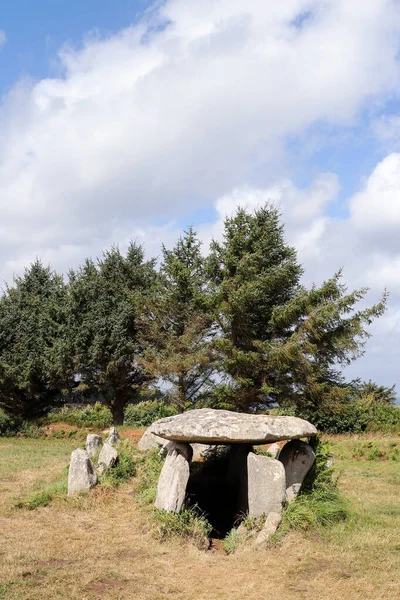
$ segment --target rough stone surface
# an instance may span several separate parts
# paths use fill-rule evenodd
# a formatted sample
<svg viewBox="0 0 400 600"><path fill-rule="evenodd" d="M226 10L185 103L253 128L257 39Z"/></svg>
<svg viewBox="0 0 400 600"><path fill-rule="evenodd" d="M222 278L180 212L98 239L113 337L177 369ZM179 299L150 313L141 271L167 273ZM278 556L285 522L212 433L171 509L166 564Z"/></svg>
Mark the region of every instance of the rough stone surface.
<svg viewBox="0 0 400 600"><path fill-rule="evenodd" d="M99 451L103 444L101 436L94 434L89 434L87 435L86 444L86 450L88 453L89 457L93 457Z"/></svg>
<svg viewBox="0 0 400 600"><path fill-rule="evenodd" d="M68 495L72 495L84 491L88 491L97 484L97 476L92 463L87 452L82 449L77 449L71 453L71 457L68 478Z"/></svg>
<svg viewBox="0 0 400 600"><path fill-rule="evenodd" d="M99 466L103 465L105 469L111 468L116 464L118 457L118 453L115 448L106 442L103 446L98 459Z"/></svg>
<svg viewBox="0 0 400 600"><path fill-rule="evenodd" d="M270 457L257 455L250 452L247 459L248 481L248 496L249 516L253 517L257 517L263 514L267 515L272 512L280 513L282 508L282 503L285 498L286 487L285 470L283 464L279 461Z"/></svg>
<svg viewBox="0 0 400 600"><path fill-rule="evenodd" d="M152 425L148 427L141 438L138 443L138 448L141 450L147 450L155 448L163 448L169 442L164 438L162 438L154 434L152 429Z"/></svg>
<svg viewBox="0 0 400 600"><path fill-rule="evenodd" d="M249 443L254 444L263 444L281 440L294 439L316 435L317 429L310 423L297 417L281 416L274 417L263 415L253 415L213 409L194 409L182 414L158 420L152 425L153 433L168 440L213 444Z"/></svg>
<svg viewBox="0 0 400 600"><path fill-rule="evenodd" d="M270 446L269 445L268 451L272 458L278 459L281 450L280 446L276 443L275 443Z"/></svg>
<svg viewBox="0 0 400 600"><path fill-rule="evenodd" d="M299 493L305 477L315 461L315 455L313 450L310 445L300 440L295 440L285 444L279 456L279 460L284 466L286 477L286 500L289 502L293 501Z"/></svg>
<svg viewBox="0 0 400 600"><path fill-rule="evenodd" d="M121 439L117 430L115 427L111 427L109 433L109 435L106 441L106 442L112 446L114 446L120 443L121 443Z"/></svg>
<svg viewBox="0 0 400 600"><path fill-rule="evenodd" d="M187 483L190 475L190 463L192 456L192 448L187 444L171 442L165 447L167 455L159 478L155 505L157 508L172 512L180 512L185 499Z"/></svg>
<svg viewBox="0 0 400 600"><path fill-rule="evenodd" d="M281 512L270 512L268 515L262 530L259 533L255 540L255 544L261 544L266 542L276 531L282 519Z"/></svg>
<svg viewBox="0 0 400 600"><path fill-rule="evenodd" d="M210 445L197 443L192 443L191 446L193 450L193 456L192 460L195 461L200 461L203 459L207 457L207 456L213 448L214 446ZM162 440L164 438L158 438Z"/></svg>

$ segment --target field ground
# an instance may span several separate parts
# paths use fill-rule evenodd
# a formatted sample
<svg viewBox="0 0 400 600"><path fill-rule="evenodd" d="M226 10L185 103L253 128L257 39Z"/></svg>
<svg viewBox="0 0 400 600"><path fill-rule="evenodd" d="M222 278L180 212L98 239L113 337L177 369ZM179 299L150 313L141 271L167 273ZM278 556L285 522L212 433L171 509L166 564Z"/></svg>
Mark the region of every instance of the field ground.
<svg viewBox="0 0 400 600"><path fill-rule="evenodd" d="M62 496L47 506L31 510L15 508L16 503L44 484L58 480L65 471L71 450L79 445L76 440L2 438L0 445L0 598L37 600L64 598L70 600L107 599L164 600L260 600L270 599L323 600L395 600L400 597L400 464L391 453L396 444L400 448L400 438L354 437L332 438L338 469L343 472L340 481L341 489L351 502L354 518L328 530L289 533L279 545L256 549L248 547L228 556L221 552L199 550L189 544L183 546L176 542L159 543L149 532L148 513L134 501L134 479L113 491L98 487L88 497L68 499ZM125 431L124 435L135 440L138 432ZM382 447L384 456L379 456Z"/></svg>

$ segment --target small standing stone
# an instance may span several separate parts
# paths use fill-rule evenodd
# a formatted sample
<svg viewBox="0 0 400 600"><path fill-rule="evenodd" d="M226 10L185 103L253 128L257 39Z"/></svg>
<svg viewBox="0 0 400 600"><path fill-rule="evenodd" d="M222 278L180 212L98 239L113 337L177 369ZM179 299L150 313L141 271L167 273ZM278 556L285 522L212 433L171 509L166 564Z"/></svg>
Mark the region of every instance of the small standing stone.
<svg viewBox="0 0 400 600"><path fill-rule="evenodd" d="M116 463L118 459L118 453L115 448L106 442L103 446L98 459L99 467L103 466L104 468L99 470L102 472L107 469L112 468Z"/></svg>
<svg viewBox="0 0 400 600"><path fill-rule="evenodd" d="M94 487L97 483L97 476L95 472L93 464L89 457L88 453L82 449L77 449L71 453L71 458L68 476L68 496L83 491L87 491Z"/></svg>
<svg viewBox="0 0 400 600"><path fill-rule="evenodd" d="M274 443L273 444L269 446L268 451L272 458L277 459L278 459L281 449L279 445L280 444Z"/></svg>
<svg viewBox="0 0 400 600"><path fill-rule="evenodd" d="M283 464L286 475L286 499L289 503L296 499L299 493L304 480L307 474L315 462L315 454L310 445L300 440L293 440L284 445L279 457L279 461Z"/></svg>
<svg viewBox="0 0 400 600"><path fill-rule="evenodd" d="M102 446L102 440L101 436L94 434L89 434L87 435L86 444L86 450L89 456L90 457L91 457L95 456Z"/></svg>
<svg viewBox="0 0 400 600"><path fill-rule="evenodd" d="M167 454L158 483L155 507L171 512L180 512L185 499L187 483L190 475L190 463L193 451L189 444L170 442L165 446Z"/></svg>
<svg viewBox="0 0 400 600"><path fill-rule="evenodd" d="M248 494L249 516L253 517L257 517L263 514L267 515L271 512L280 513L285 495L286 488L285 471L282 463L270 457L257 455L250 451L247 458L248 480Z"/></svg>
<svg viewBox="0 0 400 600"><path fill-rule="evenodd" d="M268 515L262 530L259 533L255 541L256 544L261 544L267 541L276 531L282 519L281 512L272 512L268 514Z"/></svg>
<svg viewBox="0 0 400 600"><path fill-rule="evenodd" d="M114 446L120 443L121 443L121 439L117 430L115 427L111 427L110 430L109 435L106 441L106 442L112 446Z"/></svg>

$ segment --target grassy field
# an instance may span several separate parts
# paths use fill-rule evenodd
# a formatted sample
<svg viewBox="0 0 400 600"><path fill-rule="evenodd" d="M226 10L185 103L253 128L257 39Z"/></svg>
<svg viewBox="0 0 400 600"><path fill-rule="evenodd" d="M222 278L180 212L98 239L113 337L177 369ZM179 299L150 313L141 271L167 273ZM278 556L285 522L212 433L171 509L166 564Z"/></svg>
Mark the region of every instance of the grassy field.
<svg viewBox="0 0 400 600"><path fill-rule="evenodd" d="M192 545L169 541L161 544L150 533L148 512L135 502L135 478L115 490L98 487L87 497L67 499L61 487L52 503L33 510L17 507L33 494L60 481L64 481L70 452L78 445L77 440L0 438L0 598L37 600L58 598L81 600L98 598L148 600L255 600L276 599L361 600L398 599L400 595L400 464L396 456L396 447L400 449L400 438L358 437L331 437L338 470L343 472L339 485L351 503L352 518L329 529L291 532L279 544L261 548L248 547L228 556L220 550L200 551ZM124 432L132 439L138 439L135 433Z"/></svg>

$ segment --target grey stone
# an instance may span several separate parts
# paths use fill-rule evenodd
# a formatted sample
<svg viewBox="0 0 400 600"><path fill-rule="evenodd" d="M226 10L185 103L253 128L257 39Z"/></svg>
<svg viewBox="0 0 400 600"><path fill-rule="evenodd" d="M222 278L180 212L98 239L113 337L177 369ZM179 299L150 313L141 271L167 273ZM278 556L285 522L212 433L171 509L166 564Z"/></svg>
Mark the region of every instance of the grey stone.
<svg viewBox="0 0 400 600"><path fill-rule="evenodd" d="M162 438L154 434L152 429L152 425L148 427L141 438L138 443L138 448L141 450L147 450L155 448L163 448L169 442L164 438Z"/></svg>
<svg viewBox="0 0 400 600"><path fill-rule="evenodd" d="M255 540L255 544L260 544L264 543L275 533L281 522L282 518L281 512L270 512L268 515L262 530L260 531Z"/></svg>
<svg viewBox="0 0 400 600"><path fill-rule="evenodd" d="M105 469L112 468L116 463L118 459L118 453L115 448L106 442L103 446L98 459L99 466L103 465Z"/></svg>
<svg viewBox="0 0 400 600"><path fill-rule="evenodd" d="M332 456L330 456L327 460L326 465L329 469L333 468L335 464L335 458Z"/></svg>
<svg viewBox="0 0 400 600"><path fill-rule="evenodd" d="M282 503L285 498L286 487L285 470L282 463L275 459L265 456L257 455L250 452L247 459L248 483L248 498L249 516L253 517L257 517L263 514L267 515L271 512L280 513L282 507Z"/></svg>
<svg viewBox="0 0 400 600"><path fill-rule="evenodd" d="M101 436L94 434L89 434L87 435L86 444L86 449L88 453L89 456L92 457L96 455L97 453L101 448L103 443L102 440Z"/></svg>
<svg viewBox="0 0 400 600"><path fill-rule="evenodd" d="M72 495L83 491L87 491L94 487L97 483L97 476L95 472L93 464L89 457L88 453L82 449L77 449L71 453L71 457L68 476L68 495Z"/></svg>
<svg viewBox="0 0 400 600"><path fill-rule="evenodd" d="M278 459L281 449L279 445L277 443L273 443L270 447L269 445L268 451L272 458Z"/></svg>
<svg viewBox="0 0 400 600"><path fill-rule="evenodd" d="M171 442L165 447L167 455L159 478L155 505L157 508L172 512L180 512L185 499L187 483L190 475L190 463L192 456L192 448L187 444Z"/></svg>
<svg viewBox="0 0 400 600"><path fill-rule="evenodd" d="M297 417L256 415L239 413L224 410L206 409L189 410L182 414L158 420L152 426L153 433L159 436L170 440L210 444L223 444L238 443L263 444L283 440L312 436L317 434L316 428L310 423Z"/></svg>
<svg viewBox="0 0 400 600"><path fill-rule="evenodd" d="M121 443L121 439L117 430L115 427L111 427L109 433L109 435L106 441L106 442L112 446L114 446L120 443Z"/></svg>
<svg viewBox="0 0 400 600"><path fill-rule="evenodd" d="M193 456L192 460L195 461L199 461L208 457L206 456L210 453L214 446L206 444L194 443L191 446L193 450ZM164 438L157 438L162 440Z"/></svg>
<svg viewBox="0 0 400 600"><path fill-rule="evenodd" d="M279 456L279 460L284 466L286 477L286 501L291 502L296 498L299 493L305 477L315 462L315 454L310 445L300 440L296 440L286 443Z"/></svg>

